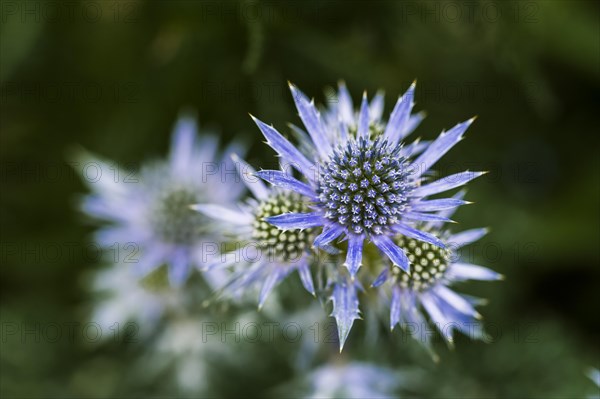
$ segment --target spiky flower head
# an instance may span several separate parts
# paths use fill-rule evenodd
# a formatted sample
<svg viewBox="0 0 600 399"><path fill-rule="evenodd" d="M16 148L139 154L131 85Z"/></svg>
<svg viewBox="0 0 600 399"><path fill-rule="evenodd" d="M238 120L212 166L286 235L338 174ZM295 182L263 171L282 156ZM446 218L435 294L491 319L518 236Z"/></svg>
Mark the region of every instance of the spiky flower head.
<svg viewBox="0 0 600 399"><path fill-rule="evenodd" d="M135 257L120 260L133 263L138 274L142 277L162 265L168 265L168 277L172 285L179 286L185 282L193 266L200 266L207 261L204 245L216 241L214 233L207 230L206 218L190 210L190 204L207 201L218 201L222 203L235 202L244 189L239 179L227 171L235 171L229 155L234 150L241 150L235 144L225 151L226 155L221 158L217 151L218 141L213 135L198 136L196 123L190 116L184 116L179 119L173 131L170 153L167 159L145 163L138 172L116 168L113 164L93 156L85 156L83 162L94 162L104 172L100 181L87 184L92 192L82 202L82 211L95 218L110 223L97 231L96 237L99 244L108 247L114 246L135 248ZM115 170L119 170L118 174L110 172Z"/></svg>
<svg viewBox="0 0 600 399"><path fill-rule="evenodd" d="M272 127L255 118L254 120L272 148L278 153L285 165L293 167L302 176L299 180L292 174L279 171L260 171L258 175L275 186L296 192L310 200L310 211L285 213L264 219L282 229L322 229L312 244L316 247L323 248L334 246L341 240L348 241L341 249L345 251L345 265L349 273L349 281L342 272L330 277L338 280L333 290L334 315L344 334L340 334L341 346L358 314L355 278L362 264L364 248L370 241L401 273L410 273L412 268L407 249L398 245L398 235L444 249L446 245L435 235L418 227L422 223L451 221L437 213L468 203L458 198L427 199L428 197L459 187L482 174L481 172L463 172L435 181L430 181L431 169L440 158L462 139L473 119L458 124L429 143L413 142L405 145L404 140L420 122L422 115L411 115L415 88L415 83L398 100L388 120L382 120L383 99L379 94L369 103L365 92L358 111L354 112L352 102L344 84L340 85L337 106L326 110L323 119L312 101L290 83L292 95L307 132L294 126L295 134L301 138L301 145L295 146Z"/></svg>
<svg viewBox="0 0 600 399"><path fill-rule="evenodd" d="M426 347L435 359L437 358L430 345L430 336L427 332L428 324L423 314L427 314L449 346L453 344L453 334L456 329L473 339L482 339L486 337L480 320L481 316L474 307L484 301L477 298L461 295L451 288L456 282L470 280L490 281L503 279L502 275L484 267L470 263L461 253L461 248L478 240L487 233L487 229L479 228L452 234L439 223L431 223L423 227L440 237L447 247L443 249L425 242L401 236L396 237L397 243L408 255L413 270L411 274L402 272L392 266L385 268L373 283L373 287L387 287L391 292L390 313L390 326L392 330L397 324L410 331L415 339Z"/></svg>
<svg viewBox="0 0 600 399"><path fill-rule="evenodd" d="M326 208L325 217L331 222L343 227L352 234L382 234L390 230L407 207L410 184L410 176L404 165L405 159L399 154L401 147L390 148L388 144L376 138L372 143L364 138L357 141L349 141L346 147L335 150L332 160L328 162L320 173L317 191L320 201Z"/></svg>
<svg viewBox="0 0 600 399"><path fill-rule="evenodd" d="M210 270L216 267L223 268L233 266L236 270L223 288L225 292L238 296L257 285L261 285L258 303L261 308L272 290L293 271L298 271L303 285L310 294L315 294L314 283L309 269L311 261L310 245L314 237L312 229L291 229L283 230L265 221L271 217L283 213L302 213L308 210L306 199L299 194L267 186L255 176L255 170L237 156L233 156L233 160L243 181L254 196L235 205L225 206L215 203L194 204L192 208L214 221L216 229L227 232L235 237L237 244L234 250L222 253L206 266Z"/></svg>
<svg viewBox="0 0 600 399"><path fill-rule="evenodd" d="M313 229L302 230L301 229L284 231L266 222L264 219L284 213L297 213L306 212L308 208L302 197L296 193L284 192L274 189L272 194L259 203L254 215L253 230L252 238L268 258L273 258L279 261L284 262L298 259L308 248L310 244L309 239Z"/></svg>

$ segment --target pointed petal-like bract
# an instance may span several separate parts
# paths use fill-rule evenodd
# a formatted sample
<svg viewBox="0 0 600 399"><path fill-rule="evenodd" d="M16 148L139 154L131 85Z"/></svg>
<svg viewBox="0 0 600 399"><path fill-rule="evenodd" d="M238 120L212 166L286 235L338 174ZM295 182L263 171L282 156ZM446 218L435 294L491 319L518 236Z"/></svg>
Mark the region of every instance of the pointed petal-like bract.
<svg viewBox="0 0 600 399"><path fill-rule="evenodd" d="M431 183L427 184L416 189L411 194L416 197L422 197L447 191L459 187L476 178L486 173L484 172L478 172L466 171L447 176Z"/></svg>
<svg viewBox="0 0 600 399"><path fill-rule="evenodd" d="M225 268L241 262L245 259L257 259L260 254L256 245L249 245L249 246L240 248L233 251L222 254L216 256L205 264L199 268L203 271L210 271L217 268Z"/></svg>
<svg viewBox="0 0 600 399"><path fill-rule="evenodd" d="M357 272L360 267L362 262L362 258L363 244L364 238L359 235L350 234L348 237L348 247L346 261L344 264L348 269L352 278L354 278Z"/></svg>
<svg viewBox="0 0 600 399"><path fill-rule="evenodd" d="M346 124L351 124L353 120L354 116L353 104L352 99L350 95L344 82L340 82L338 86L338 115L341 120Z"/></svg>
<svg viewBox="0 0 600 399"><path fill-rule="evenodd" d="M483 327L479 321L479 318L464 313L458 310L450 303L437 294L430 294L434 304L441 313L443 318L447 321L446 324L435 325L444 337L445 336L450 346L453 344L453 337L454 331L459 331L466 335L472 339L481 339L485 338L485 334L483 331Z"/></svg>
<svg viewBox="0 0 600 399"><path fill-rule="evenodd" d="M402 133L402 136L406 137L416 129L424 119L426 115L425 112L420 112L418 113L410 116L408 121L405 125L404 130Z"/></svg>
<svg viewBox="0 0 600 399"><path fill-rule="evenodd" d="M454 248L460 248L473 242L477 241L487 234L489 230L486 228L477 228L463 231L455 234L449 237L448 241L450 245Z"/></svg>
<svg viewBox="0 0 600 399"><path fill-rule="evenodd" d="M195 139L197 132L197 126L195 120L190 117L181 117L178 120L174 129L172 138L171 140L170 161L172 169L175 174L183 175L187 172L186 169L190 164L192 159ZM216 150L216 140L214 140L215 145L214 146ZM214 154L210 154L212 158Z"/></svg>
<svg viewBox="0 0 600 399"><path fill-rule="evenodd" d="M447 318L442 311L439 306L434 296L428 292L420 296L421 302L437 328L448 343L453 343L452 328L448 328L452 325L453 320Z"/></svg>
<svg viewBox="0 0 600 399"><path fill-rule="evenodd" d="M462 139L464 133L474 120L474 118L458 124L448 131L441 133L439 137L431 143L431 144L414 162L417 174L415 177L419 176L426 172L444 155L456 144Z"/></svg>
<svg viewBox="0 0 600 399"><path fill-rule="evenodd" d="M246 214L236 210L230 209L220 205L212 204L194 204L190 205L190 209L201 213L211 218L220 220L237 225L246 225L252 223L253 219L252 215Z"/></svg>
<svg viewBox="0 0 600 399"><path fill-rule="evenodd" d="M399 155L406 158L410 158L415 156L425 150L429 145L431 141L420 141L418 138L417 140L408 145L405 146L400 150Z"/></svg>
<svg viewBox="0 0 600 399"><path fill-rule="evenodd" d="M317 149L323 158L327 157L331 151L331 145L327 137L318 111L313 102L308 99L297 87L290 83L290 89L300 117L302 120Z"/></svg>
<svg viewBox="0 0 600 399"><path fill-rule="evenodd" d="M445 244L438 238L432 234L424 231L419 230L403 224L396 224L393 228L394 231L401 234L418 240L427 242L441 248L445 248Z"/></svg>
<svg viewBox="0 0 600 399"><path fill-rule="evenodd" d="M269 195L269 191L263 182L259 179L254 176L256 173L255 169L243 160L236 154L232 154L231 158L234 163L236 168L244 183L252 193L256 199L261 200L265 200Z"/></svg>
<svg viewBox="0 0 600 399"><path fill-rule="evenodd" d="M372 284L372 288L373 286L375 288L380 286L383 284L388 280L389 276L389 268L384 268L384 269L375 280Z"/></svg>
<svg viewBox="0 0 600 399"><path fill-rule="evenodd" d="M283 230L298 229L303 229L315 227L323 225L323 217L317 213L290 213L266 218L264 220Z"/></svg>
<svg viewBox="0 0 600 399"><path fill-rule="evenodd" d="M359 116L357 134L358 139L369 139L369 109L366 92L363 94L360 111L359 112Z"/></svg>
<svg viewBox="0 0 600 399"><path fill-rule="evenodd" d="M278 132L272 127L264 123L258 119L252 116L253 119L267 140L267 142L279 155L285 162L296 168L308 178L310 179L314 177L311 171L313 166L303 154Z"/></svg>
<svg viewBox="0 0 600 399"><path fill-rule="evenodd" d="M392 296L390 306L390 329L393 330L396 325L400 323L401 317L401 288L395 284L392 289Z"/></svg>
<svg viewBox="0 0 600 399"><path fill-rule="evenodd" d="M342 142L346 142L348 140L349 134L348 128L347 124L343 121L340 121L339 124L340 139Z"/></svg>
<svg viewBox="0 0 600 399"><path fill-rule="evenodd" d="M283 280L287 274L283 268L275 267L267 276L261 290L259 297L259 305L258 303L259 310L263 306L267 298L277 284Z"/></svg>
<svg viewBox="0 0 600 399"><path fill-rule="evenodd" d="M459 262L457 263L453 263L447 272L448 277L454 281L473 280L487 280L489 281L500 280L504 277L502 275L490 269L481 266Z"/></svg>
<svg viewBox="0 0 600 399"><path fill-rule="evenodd" d="M343 347L355 320L360 318L359 304L356 287L354 283L343 278L336 283L333 289L333 293L331 299L333 303L333 311L331 315L336 319L341 353Z"/></svg>
<svg viewBox="0 0 600 399"><path fill-rule="evenodd" d="M384 93L380 91L376 93L376 94L371 101L369 105L369 117L372 122L379 122L383 114L384 106Z"/></svg>
<svg viewBox="0 0 600 399"><path fill-rule="evenodd" d="M443 222L454 223L454 221L446 217L435 214L423 213L412 211L410 212L406 212L402 214L402 218L406 220L419 222L423 222L427 221L432 222Z"/></svg>
<svg viewBox="0 0 600 399"><path fill-rule="evenodd" d="M321 234L315 238L313 245L316 247L321 247L326 245L330 243L337 238L343 233L344 233L344 229L340 227L336 226L325 226Z"/></svg>
<svg viewBox="0 0 600 399"><path fill-rule="evenodd" d="M399 267L404 271L409 272L410 268L409 260L403 250L392 241L389 237L382 235L376 235L371 237L371 239L376 246L386 255L389 257L393 264Z"/></svg>
<svg viewBox="0 0 600 399"><path fill-rule="evenodd" d="M462 313L471 317L480 318L479 314L470 303L459 295L442 284L438 284L435 289L435 293L442 299L457 310Z"/></svg>
<svg viewBox="0 0 600 399"><path fill-rule="evenodd" d="M278 187L285 189L294 191L306 196L313 200L317 199L316 194L312 188L306 184L301 182L288 174L286 172L274 170L264 170L256 172L256 176Z"/></svg>
<svg viewBox="0 0 600 399"><path fill-rule="evenodd" d="M417 84L413 83L404 95L399 98L391 114L384 132L384 136L391 145L397 145L402 138L408 133L406 127L409 120L411 111L414 104L413 102L415 86Z"/></svg>
<svg viewBox="0 0 600 399"><path fill-rule="evenodd" d="M421 212L430 212L439 211L454 208L463 205L468 204L470 202L455 198L447 198L443 199L423 200L418 202L412 205L412 209Z"/></svg>
<svg viewBox="0 0 600 399"><path fill-rule="evenodd" d="M428 222L425 226L425 230L440 230L444 223L442 222ZM437 212L438 215L446 218L450 217L456 212L457 208L450 208L452 209L447 209ZM462 200L466 194L466 190L461 190L456 193L452 198Z"/></svg>
<svg viewBox="0 0 600 399"><path fill-rule="evenodd" d="M298 267L298 271L303 285L306 290L313 295L315 295L315 290L313 281L308 263L304 262L302 262Z"/></svg>

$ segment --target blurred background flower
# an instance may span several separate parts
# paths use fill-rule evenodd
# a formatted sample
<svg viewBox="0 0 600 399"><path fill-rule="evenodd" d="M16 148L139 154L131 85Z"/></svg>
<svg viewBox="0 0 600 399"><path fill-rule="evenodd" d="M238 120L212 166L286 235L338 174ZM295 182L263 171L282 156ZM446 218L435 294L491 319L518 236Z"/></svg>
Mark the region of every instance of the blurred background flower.
<svg viewBox="0 0 600 399"><path fill-rule="evenodd" d="M235 171L231 158L233 143L223 156L217 153L218 141L216 136L198 135L196 123L189 115L178 120L173 132L170 152L167 160L146 163L138 170L128 170L84 153L78 157L79 163L98 168L99 174L106 173L92 181L86 180L87 175L82 173L82 178L88 185L92 193L84 197L81 208L89 216L107 222L94 236L102 247L120 249L127 253L122 262L134 264L133 269L142 277L162 265L167 265L169 284L180 288L189 276L193 268L203 268L210 260L208 256L215 253L222 234L212 229L208 220L190 209L191 205L201 202L218 202L222 204L234 204L244 189L240 178L226 171ZM115 171L114 176L108 176L106 171Z"/></svg>
<svg viewBox="0 0 600 399"><path fill-rule="evenodd" d="M409 375L405 376L400 371L372 364L359 362L351 362L320 366L307 375L300 378L296 381L281 389L281 397L328 398L388 398L401 397L398 392Z"/></svg>
<svg viewBox="0 0 600 399"><path fill-rule="evenodd" d="M593 369L589 369L587 373L588 377L592 380L595 385L596 391L593 395L589 396L589 398L600 398L600 370L592 368Z"/></svg>
<svg viewBox="0 0 600 399"><path fill-rule="evenodd" d="M236 270L222 286L217 288L234 297L240 297L251 288L261 286L258 301L259 310L263 306L267 298L275 287L292 272L297 271L306 290L311 294L315 294L313 281L310 270L310 231L293 230L284 232L264 221L270 216L293 211L307 210L307 200L296 194L291 194L277 188L269 187L257 177L255 169L235 155L233 158L241 178L252 193L251 197L233 207L229 204L222 206L223 202L193 204L192 208L214 221L215 228L228 233L233 239L234 251L221 253L207 266L208 270L218 269L223 274L228 267Z"/></svg>

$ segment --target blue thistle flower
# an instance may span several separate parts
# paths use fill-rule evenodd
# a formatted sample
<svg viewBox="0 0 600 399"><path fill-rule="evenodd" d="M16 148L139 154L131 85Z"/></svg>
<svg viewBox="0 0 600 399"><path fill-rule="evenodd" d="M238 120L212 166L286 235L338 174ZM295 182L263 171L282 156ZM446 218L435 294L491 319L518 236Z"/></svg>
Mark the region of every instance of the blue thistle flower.
<svg viewBox="0 0 600 399"><path fill-rule="evenodd" d="M403 141L419 123L423 114L411 115L415 88L414 82L404 95L399 98L387 122L382 120L383 99L380 93L369 103L365 92L358 112L353 112L351 99L344 85L340 85L337 105L329 109L322 118L314 103L290 83L291 92L307 133L296 127L292 129L302 140L300 146L296 147L275 129L256 118L252 117L270 145L284 161L298 171L306 182L297 179L290 173L268 170L259 171L257 175L274 186L297 192L311 200L310 212L290 212L265 218L266 221L282 229L323 229L313 242L314 247L326 248L341 238L347 241L345 264L353 281L362 264L365 241L370 241L401 271L410 273L410 261L405 250L394 241L399 235L445 249L445 243L433 234L418 227L422 223L452 221L437 213L468 203L459 198L427 199L430 196L460 187L484 172L463 172L430 182L430 172L435 163L459 141L474 119L459 123L430 143L414 142L404 146ZM341 347L358 312L358 301L348 300L336 306L335 293L341 298L353 298L356 294L354 284L348 284L339 273L334 291L334 315L340 328Z"/></svg>
<svg viewBox="0 0 600 399"><path fill-rule="evenodd" d="M237 295L258 284L262 285L257 306L261 309L272 290L293 271L298 271L302 284L309 293L315 295L314 283L310 271L311 255L310 250L310 240L314 238L311 229L293 229L281 230L265 221L271 216L283 213L300 213L308 210L305 199L296 193L284 191L278 188L267 187L262 181L255 176L255 170L234 154L233 159L242 179L254 197L234 206L225 206L218 204L196 204L191 208L218 222L215 228L235 234L237 242L243 244L237 246L235 250L223 254L222 257L207 265L208 270L218 267L234 266L237 270L231 277L229 282L223 287L224 291Z"/></svg>
<svg viewBox="0 0 600 399"><path fill-rule="evenodd" d="M232 151L240 149L235 144L225 151L226 155L221 159L217 153L218 141L215 137L207 135L199 138L195 121L189 117L181 117L174 128L168 160L145 163L138 174L121 170L119 176L130 176L130 179L116 178L109 171L116 169L110 163L87 155L83 162L95 162L104 173L99 182L87 182L92 192L83 199L82 208L84 212L95 218L110 222L109 226L102 227L95 236L100 245L110 247L116 244L122 246L132 242L139 251L139 259L134 259L136 272L144 276L163 264L168 264L168 276L172 286L180 286L185 282L193 266L200 266L204 262L203 243L215 241L214 234L207 230L206 218L190 210L190 204L207 201L235 202L245 188L236 176L233 180L226 172L235 170L229 156Z"/></svg>
<svg viewBox="0 0 600 399"><path fill-rule="evenodd" d="M465 201L454 199L425 200L427 196L440 193L461 186L482 174L481 172L464 172L433 182L428 182L425 175L437 161L460 140L473 119L459 124L428 145L416 159L411 158L415 153L416 145L403 146L401 141L409 132L415 84L414 83L398 101L384 129L377 128L381 122L373 119L365 93L354 125L348 125L347 117L340 116L337 132L328 131L313 103L294 86L290 85L297 108L312 141L313 149L310 159L272 127L255 118L254 119L270 146L288 163L298 170L309 183L304 183L280 171L261 171L257 175L274 185L295 191L313 200L312 212L283 214L265 219L270 223L283 229L323 227L323 231L314 241L315 246L324 246L343 236L348 240L346 266L353 278L361 266L364 241L369 239L396 265L405 271L409 272L409 262L404 252L391 240L397 233L444 248L444 244L436 237L411 226L416 222L440 220L433 212L462 205ZM343 94L340 98L340 109L349 108L343 105Z"/></svg>
<svg viewBox="0 0 600 399"><path fill-rule="evenodd" d="M491 281L504 279L502 275L484 267L466 262L461 256L460 249L478 240L487 233L487 229L479 228L468 230L453 234L443 228L440 222L425 224L422 228L436 235L447 244L447 248L440 248L429 243L400 235L395 238L396 243L406 252L412 267L412 274L404 273L393 267L385 268L372 285L376 288L388 282L391 289L390 316L390 327L392 331L396 325L413 327L420 331L428 326L424 314L428 315L447 343L452 346L454 330L458 330L473 339L482 339L486 336L480 321L481 317L474 307L484 301L480 299L461 295L453 291L450 287L456 282L470 280ZM437 359L431 348L428 334L420 334L419 340L430 352L435 359ZM446 211L444 215L448 215L453 211Z"/></svg>

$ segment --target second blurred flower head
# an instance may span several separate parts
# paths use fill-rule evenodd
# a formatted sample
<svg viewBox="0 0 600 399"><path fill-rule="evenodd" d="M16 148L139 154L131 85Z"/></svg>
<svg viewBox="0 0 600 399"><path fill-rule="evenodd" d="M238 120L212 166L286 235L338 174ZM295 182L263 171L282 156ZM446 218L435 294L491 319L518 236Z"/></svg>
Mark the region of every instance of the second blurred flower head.
<svg viewBox="0 0 600 399"><path fill-rule="evenodd" d="M180 286L187 280L193 267L200 267L207 262L208 246L218 242L217 234L209 229L209 223L205 217L190 209L190 205L199 202L217 202L223 204L234 203L245 189L236 173L229 154L242 151L239 145L233 144L221 154L218 150L218 139L212 135L199 135L196 121L188 115L183 115L176 123L171 140L171 147L167 159L144 163L137 177L126 180L116 179L108 175L95 182L87 182L92 193L83 198L82 210L92 217L111 223L97 231L96 238L101 246L108 247L132 243L139 256L131 260L140 276L146 275L162 265L167 265L169 282L174 286ZM86 154L85 162L95 162L103 170L115 169L111 163ZM137 176L130 173L125 175Z"/></svg>

